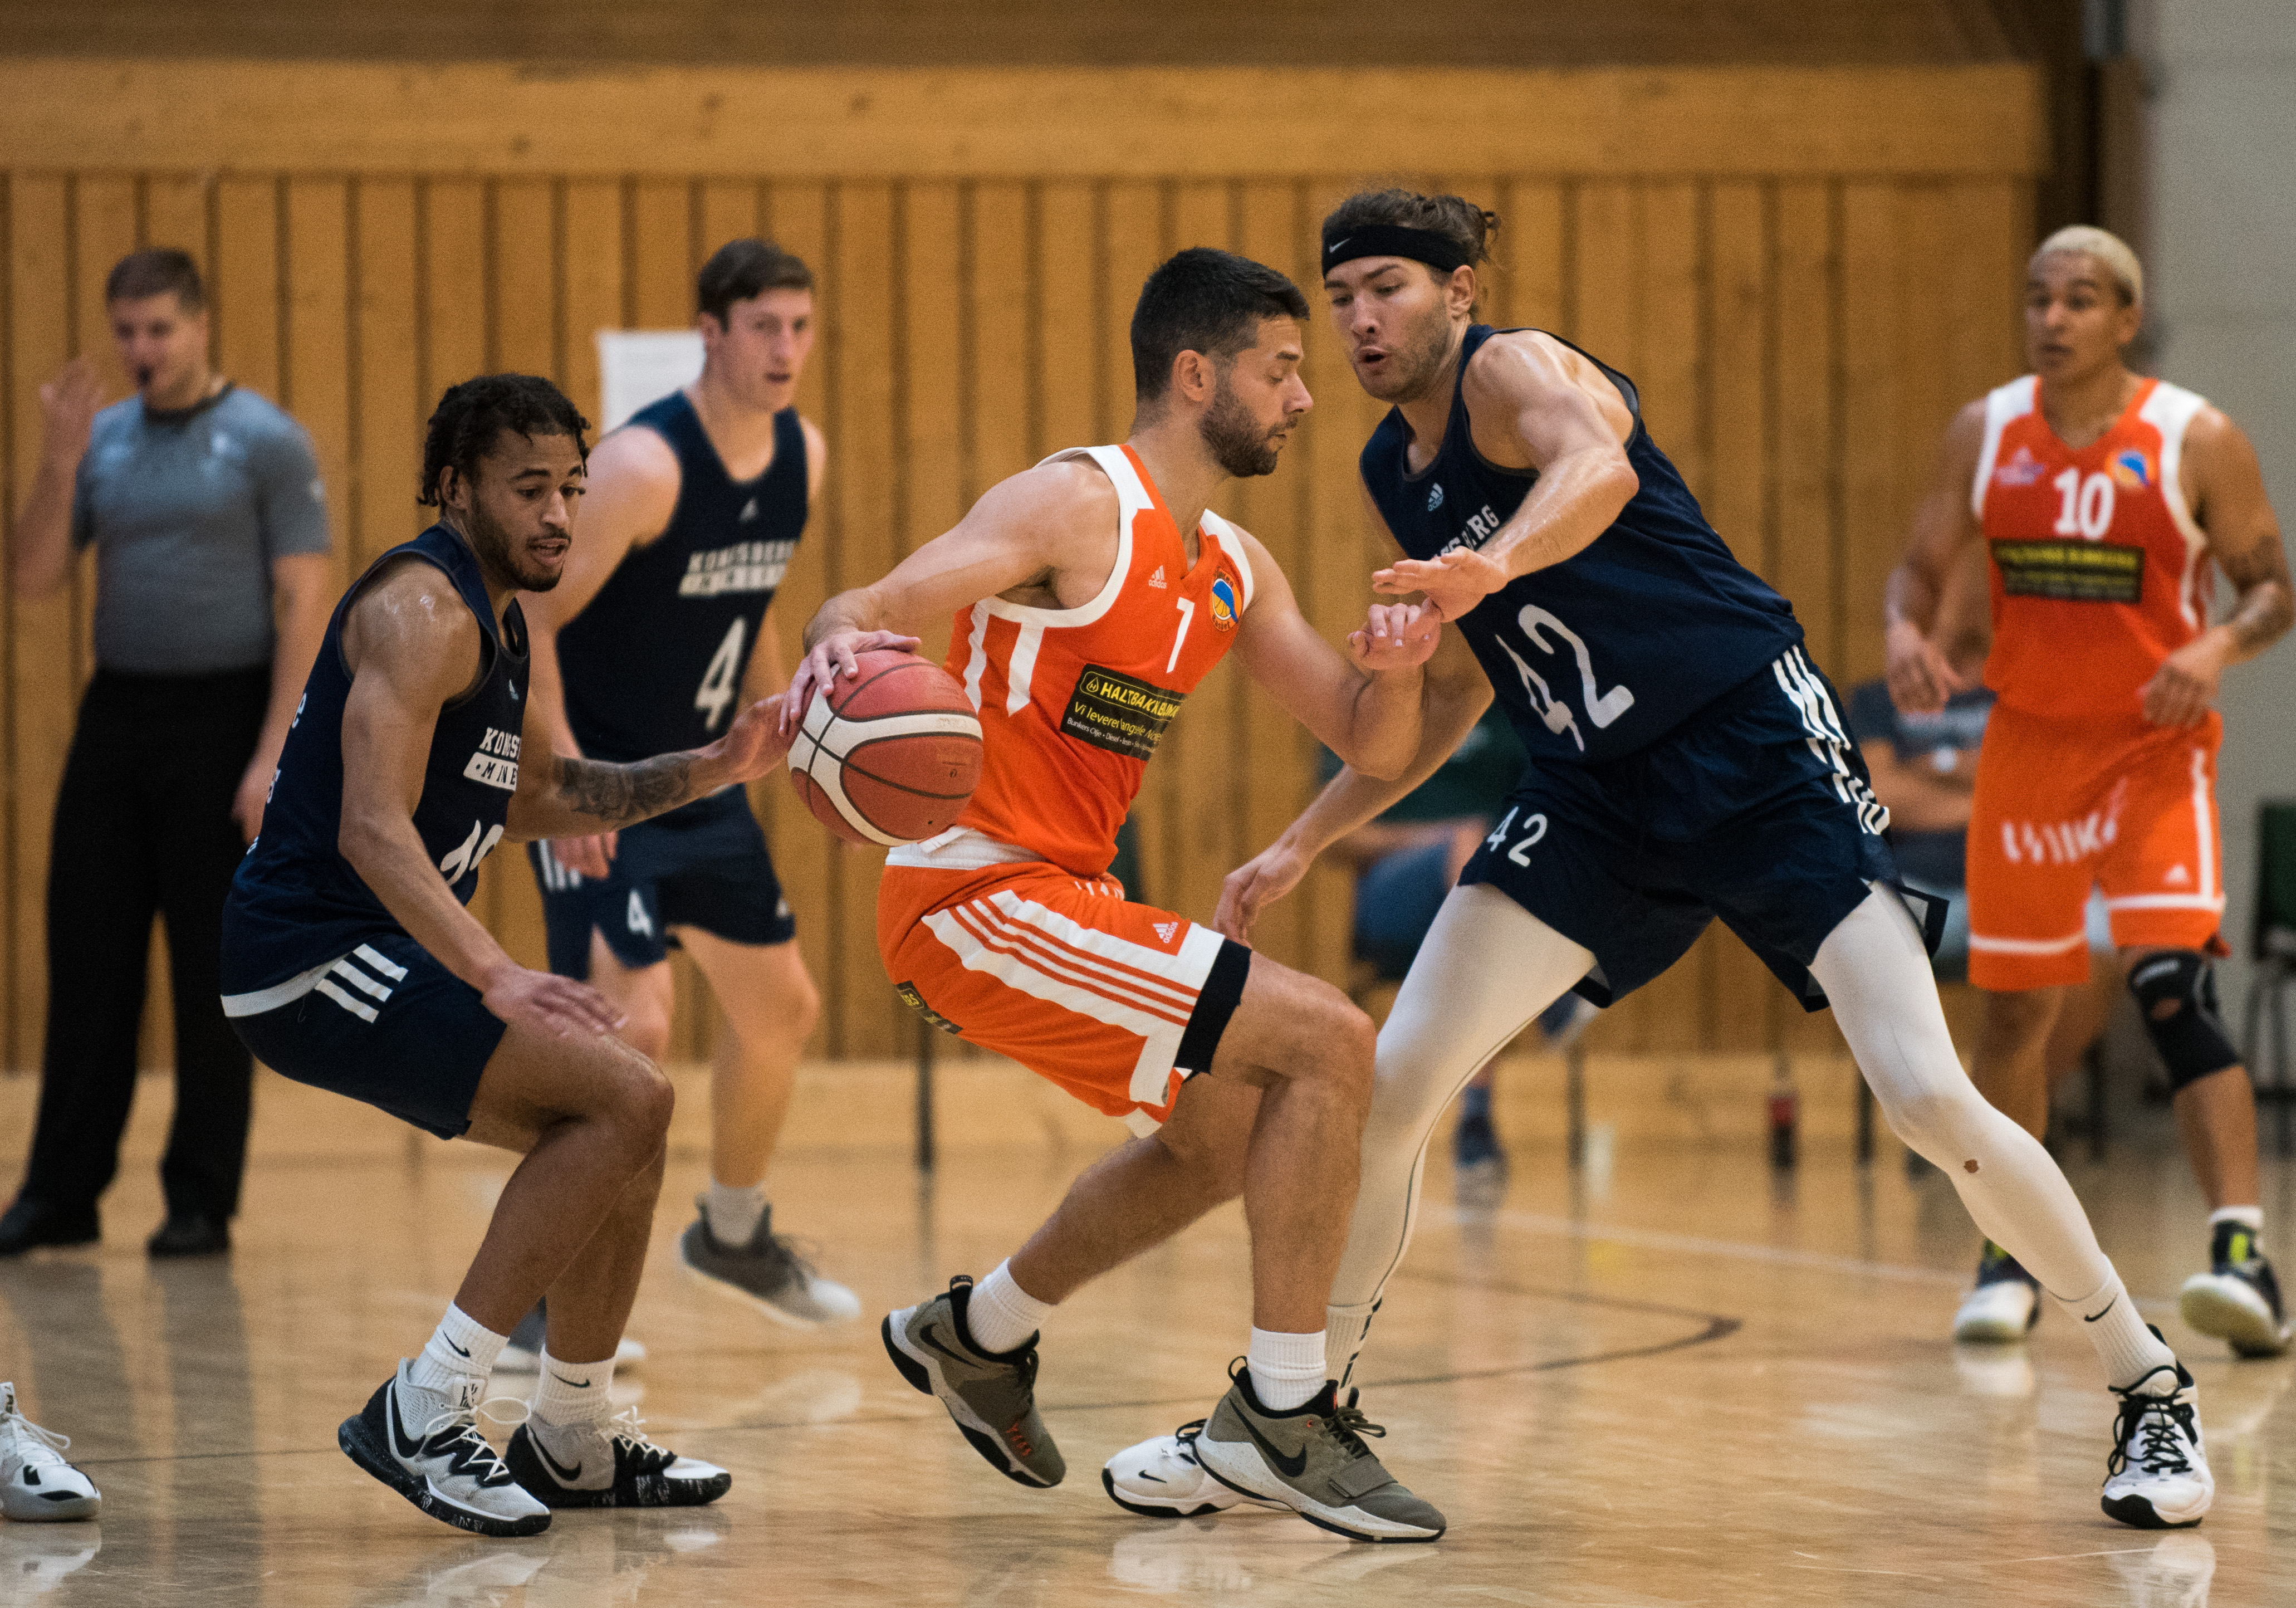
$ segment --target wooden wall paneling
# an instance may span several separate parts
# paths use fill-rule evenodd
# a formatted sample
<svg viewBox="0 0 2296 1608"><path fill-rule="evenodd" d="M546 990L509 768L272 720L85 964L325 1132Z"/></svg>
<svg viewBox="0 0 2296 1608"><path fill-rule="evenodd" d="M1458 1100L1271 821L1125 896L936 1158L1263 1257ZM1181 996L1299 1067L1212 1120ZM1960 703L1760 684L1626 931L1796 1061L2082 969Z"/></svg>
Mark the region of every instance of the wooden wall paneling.
<svg viewBox="0 0 2296 1608"><path fill-rule="evenodd" d="M733 240L761 235L762 197L761 185L752 180L721 179L703 182L698 185L699 194L695 213L696 237L693 267L695 275L716 250Z"/></svg>
<svg viewBox="0 0 2296 1608"><path fill-rule="evenodd" d="M1796 183L1779 187L1774 244L1775 332L1778 582L1805 626L1808 656L1830 676L1839 677L1843 624L1840 446L1858 382L1843 370L1858 344L1842 340L1841 285L1859 280L1857 267L1844 267L1838 232L1836 191L1825 185ZM1781 1046L1801 1053L1839 1050L1840 1041L1828 1015L1810 1015L1779 988L1768 991Z"/></svg>
<svg viewBox="0 0 2296 1608"><path fill-rule="evenodd" d="M1895 316L1877 324L1863 324L1845 314L1845 328L1874 331L1881 361L1889 365L1898 411L1874 437L1859 426L1844 444L1849 464L1878 448L1872 473L1887 477L1882 495L1847 497L1844 592L1847 603L1841 667L1836 673L1845 691L1885 671L1882 598L1886 576L1902 550L1912 507L1940 436L1956 406L1970 398L1953 394L1952 266L1962 251L1963 220L1954 215L1950 193L1940 185L1923 183L1902 186L1898 193L1898 242L1890 267L1895 268L1893 305L1888 310L1866 303L1866 314Z"/></svg>
<svg viewBox="0 0 2296 1608"><path fill-rule="evenodd" d="M836 579L840 587L865 584L889 571L898 556L893 535L894 367L898 359L886 313L895 298L894 265L902 250L899 209L893 186L872 183L839 187L832 264L838 305L828 357L834 367L836 432L842 440L845 472L831 495L838 510ZM899 1017L875 945L875 907L883 857L882 850L841 845L838 851L838 975L831 980L838 1021L837 1052L849 1056L890 1055L906 1047L911 1031L904 1011Z"/></svg>
<svg viewBox="0 0 2296 1608"><path fill-rule="evenodd" d="M426 395L418 352L417 187L412 180L359 179L351 195L355 244L349 258L356 282L353 403L348 567L355 575L388 548L414 536L428 523L429 511L418 505L422 430L436 396Z"/></svg>
<svg viewBox="0 0 2296 1608"><path fill-rule="evenodd" d="M45 1018L45 892L53 808L75 718L78 685L72 648L74 600L70 588L38 602L16 596L12 571L6 579L10 706L4 786L7 812L5 1007L9 1069L38 1066ZM70 182L62 177L17 174L6 183L6 412L9 496L4 511L12 532L13 516L29 492L41 456L44 425L38 390L56 374L74 347L70 307Z"/></svg>
<svg viewBox="0 0 2296 1608"><path fill-rule="evenodd" d="M1045 455L1031 439L1037 377L1032 372L1033 316L1037 302L1029 194L1024 185L999 182L970 186L964 230L945 227L935 214L931 231L913 227L908 243L911 258L953 283L961 272L965 281L963 328L968 368L960 377L954 364L940 372L928 361L935 348L912 346L908 366L914 384L946 383L931 376L942 372L963 383L966 432L957 513L996 482L1025 470Z"/></svg>
<svg viewBox="0 0 2296 1608"><path fill-rule="evenodd" d="M689 328L693 319L694 267L693 260L692 185L675 179L638 179L629 184L630 229L626 240L631 265L634 327L655 329Z"/></svg>
<svg viewBox="0 0 2296 1608"><path fill-rule="evenodd" d="M1120 442L1129 432L1135 411L1135 382L1128 340L1128 324L1143 283L1169 250L1165 192L1159 185L1137 182L1107 185L1096 197L1098 297L1091 338L1096 355L1097 406L1090 443ZM1129 890L1131 897L1169 908L1177 902L1178 883L1170 851L1168 787L1177 745L1168 731L1166 743L1148 767L1130 815L1139 850L1139 885Z"/></svg>
<svg viewBox="0 0 2296 1608"><path fill-rule="evenodd" d="M217 253L213 276L213 330L219 366L231 379L274 401L279 400L283 304L281 221L278 209L283 181L268 176L234 176L217 183L215 206Z"/></svg>
<svg viewBox="0 0 2296 1608"><path fill-rule="evenodd" d="M1491 242L1494 262L1482 275L1490 283L1494 314L1505 324L1558 330L1563 316L1566 211L1564 185L1555 181L1517 180L1496 187L1496 199L1483 203L1501 214L1501 226Z"/></svg>
<svg viewBox="0 0 2296 1608"><path fill-rule="evenodd" d="M289 267L281 387L284 403L309 435L325 488L337 591L348 583L349 461L352 404L349 360L351 329L348 196L344 180L298 179L287 185L284 252Z"/></svg>
<svg viewBox="0 0 2296 1608"><path fill-rule="evenodd" d="M151 176L143 184L141 245L183 250L192 257L204 276L212 277L216 267L209 250L215 181L212 176L166 173Z"/></svg>
<svg viewBox="0 0 2296 1608"><path fill-rule="evenodd" d="M1090 184L1067 181L1031 185L1034 212L1031 244L1035 292L1035 434L1029 447L1032 460L1069 447L1103 444L1114 438L1103 432L1098 369L1108 350L1102 313L1096 188Z"/></svg>
<svg viewBox="0 0 2296 1608"><path fill-rule="evenodd" d="M969 185L934 183L906 187L895 324L897 431L892 445L896 506L892 529L894 559L905 557L955 524L965 509L965 462L977 448L965 406L980 382L964 371L981 348L978 314L980 274L977 249L967 250L967 234L983 203ZM999 424L1017 415L1025 435L1024 381L1018 358L1026 352L1017 319L989 342L1001 366L995 387ZM998 276L1025 279L1025 243L1014 224L1023 209L1019 186L1000 185L990 205L996 234L1009 238L1010 264L999 265Z"/></svg>
<svg viewBox="0 0 2296 1608"><path fill-rule="evenodd" d="M2031 244L2030 225L2020 210L2018 187L2004 181L1974 181L1953 185L1948 191L1948 209L1956 225L1954 247L1946 262L1947 309L1941 335L1948 352L1948 422L1959 406L2022 373L2021 288L2024 264ZM1914 481L1916 496L1923 481Z"/></svg>
<svg viewBox="0 0 2296 1608"><path fill-rule="evenodd" d="M593 424L603 423L596 336L603 330L619 328L623 322L625 257L621 187L606 180L577 180L563 185L563 242L562 340L568 394Z"/></svg>
<svg viewBox="0 0 2296 1608"><path fill-rule="evenodd" d="M103 176L78 177L72 186L72 300L75 353L89 356L103 382L103 400L106 405L125 398L135 388L119 360L111 332L102 287L116 261L136 249L136 202L135 180L125 176ZM78 685L83 685L93 669L92 626L94 595L94 570L92 557L84 557L74 570L72 661Z"/></svg>

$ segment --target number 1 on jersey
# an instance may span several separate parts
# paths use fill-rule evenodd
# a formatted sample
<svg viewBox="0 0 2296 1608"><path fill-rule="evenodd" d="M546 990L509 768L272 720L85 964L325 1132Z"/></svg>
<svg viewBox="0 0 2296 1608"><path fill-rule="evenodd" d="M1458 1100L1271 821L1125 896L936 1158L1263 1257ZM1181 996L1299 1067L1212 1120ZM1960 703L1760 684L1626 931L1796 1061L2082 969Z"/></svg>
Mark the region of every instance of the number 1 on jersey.
<svg viewBox="0 0 2296 1608"><path fill-rule="evenodd" d="M709 662L694 700L694 706L705 713L705 730L714 731L735 696L742 662L742 652L746 636L746 619L736 617Z"/></svg>

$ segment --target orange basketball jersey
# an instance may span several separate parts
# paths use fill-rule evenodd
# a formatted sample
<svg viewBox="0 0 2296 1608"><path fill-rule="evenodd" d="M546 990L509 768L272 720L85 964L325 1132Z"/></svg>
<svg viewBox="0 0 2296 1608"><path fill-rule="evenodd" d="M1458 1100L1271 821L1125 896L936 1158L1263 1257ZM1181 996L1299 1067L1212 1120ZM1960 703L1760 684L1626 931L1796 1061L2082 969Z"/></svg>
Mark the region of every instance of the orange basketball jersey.
<svg viewBox="0 0 2296 1608"><path fill-rule="evenodd" d="M957 824L1002 843L1024 849L1076 875L1097 876L1115 857L1115 834L1140 787L1144 767L1185 696L1228 649L1253 595L1253 577L1239 531L1209 511L1200 524L1198 558L1192 568L1174 518L1129 447L1073 448L1046 462L1093 460L1113 481L1120 500L1116 561L1100 594L1077 609L1029 608L991 596L956 615L946 670L961 683L981 720L984 753L982 778Z"/></svg>
<svg viewBox="0 0 2296 1608"><path fill-rule="evenodd" d="M1988 394L1983 444L1972 489L1972 507L1990 548L1994 640L1986 680L2005 703L2031 714L2134 718L2138 691L2170 652L2196 636L2205 624L2208 541L2185 503L2180 476L2185 431L2206 400L2164 381L2146 380L2121 417L2090 446L2076 452L2058 439L2039 409L2038 377L2028 375Z"/></svg>

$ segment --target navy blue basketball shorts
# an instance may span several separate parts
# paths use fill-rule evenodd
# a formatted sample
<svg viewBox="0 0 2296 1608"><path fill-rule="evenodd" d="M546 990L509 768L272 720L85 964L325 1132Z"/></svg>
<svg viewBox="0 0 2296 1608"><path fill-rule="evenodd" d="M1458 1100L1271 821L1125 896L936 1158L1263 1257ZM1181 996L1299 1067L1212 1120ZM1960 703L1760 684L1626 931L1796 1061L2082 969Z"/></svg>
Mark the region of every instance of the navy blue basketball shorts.
<svg viewBox="0 0 2296 1608"><path fill-rule="evenodd" d="M267 989L223 997L224 1013L255 1057L289 1079L360 1100L442 1138L460 1137L470 1127L470 1112L484 1070L505 1031L505 1023L485 1007L480 991L452 974L409 936L394 929L375 931L345 953Z"/></svg>
<svg viewBox="0 0 2296 1608"><path fill-rule="evenodd" d="M1504 806L1498 825L1461 874L1461 884L1488 883L1595 956L1596 965L1575 991L1604 1007L1663 973L1718 916L1811 1012L1828 1003L1808 969L1826 936L1882 882L1898 889L1934 953L1946 915L1945 901L1905 889L1883 835L1889 816L1872 792L1865 763L1847 731L1835 690L1797 646L1645 750L1601 766L1534 765Z"/></svg>
<svg viewBox="0 0 2296 1608"><path fill-rule="evenodd" d="M549 966L557 974L583 980L589 977L592 932L601 933L619 963L633 970L660 963L676 940L671 929L686 925L734 943L771 946L793 939L796 926L771 863L765 839L742 789L732 788L620 831L617 852L603 880L584 876L557 859L545 841L528 845L544 904Z"/></svg>

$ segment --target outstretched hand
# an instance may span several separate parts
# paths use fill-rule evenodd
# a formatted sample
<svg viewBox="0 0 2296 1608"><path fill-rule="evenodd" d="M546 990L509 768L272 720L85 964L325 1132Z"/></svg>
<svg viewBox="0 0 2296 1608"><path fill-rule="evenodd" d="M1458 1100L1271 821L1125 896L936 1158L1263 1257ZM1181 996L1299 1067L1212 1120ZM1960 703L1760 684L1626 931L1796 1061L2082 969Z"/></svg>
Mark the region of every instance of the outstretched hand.
<svg viewBox="0 0 2296 1608"><path fill-rule="evenodd" d="M1502 564L1472 549L1459 548L1442 554L1433 560L1403 559L1373 575L1374 589L1387 595L1422 594L1441 619L1456 621L1477 606L1482 599L1502 589L1510 578Z"/></svg>
<svg viewBox="0 0 2296 1608"><path fill-rule="evenodd" d="M1433 607L1424 603L1371 604L1365 625L1347 638L1351 659L1359 669L1374 674L1423 666L1432 655L1439 641L1442 618Z"/></svg>
<svg viewBox="0 0 2296 1608"><path fill-rule="evenodd" d="M701 751L701 757L724 769L726 782L745 783L767 775L785 760L795 731L783 717L792 693L783 693L752 702L739 711L725 735Z"/></svg>
<svg viewBox="0 0 2296 1608"><path fill-rule="evenodd" d="M1226 877L1216 909L1214 924L1224 935L1239 943L1248 943L1252 927L1266 907L1292 890L1302 878L1315 857L1290 845L1287 840L1280 840Z"/></svg>
<svg viewBox="0 0 2296 1608"><path fill-rule="evenodd" d="M782 731L792 736L801 724L815 694L830 687L838 676L857 676L857 656L863 652L882 650L912 652L922 644L920 638L884 630L856 631L835 631L824 637L800 660L787 689L779 716Z"/></svg>
<svg viewBox="0 0 2296 1608"><path fill-rule="evenodd" d="M481 999L488 1011L503 1021L556 1038L578 1034L604 1035L620 1027L626 1018L604 996L585 983L548 972L536 972L504 962L488 980Z"/></svg>

